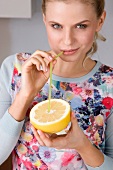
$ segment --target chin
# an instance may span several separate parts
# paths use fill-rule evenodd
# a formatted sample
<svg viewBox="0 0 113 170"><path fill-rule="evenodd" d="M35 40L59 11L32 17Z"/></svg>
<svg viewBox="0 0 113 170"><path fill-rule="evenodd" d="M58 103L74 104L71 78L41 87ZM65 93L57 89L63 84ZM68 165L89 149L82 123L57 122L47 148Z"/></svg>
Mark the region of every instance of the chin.
<svg viewBox="0 0 113 170"><path fill-rule="evenodd" d="M70 52L66 52L61 56L64 61L71 62L75 62L79 60L80 60L82 55L80 54L80 50L75 50L77 51L72 52L74 51Z"/></svg>
<svg viewBox="0 0 113 170"><path fill-rule="evenodd" d="M60 57L62 61L63 60L65 62L77 62L78 60L79 59L75 59L75 55L74 57L69 56L71 57L67 56L69 57L65 56L64 57Z"/></svg>

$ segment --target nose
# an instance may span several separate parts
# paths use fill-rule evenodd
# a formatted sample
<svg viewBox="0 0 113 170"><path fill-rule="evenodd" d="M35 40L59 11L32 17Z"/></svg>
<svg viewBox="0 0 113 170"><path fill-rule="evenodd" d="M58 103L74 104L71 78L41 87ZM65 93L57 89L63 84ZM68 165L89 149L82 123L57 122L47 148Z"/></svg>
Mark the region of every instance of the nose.
<svg viewBox="0 0 113 170"><path fill-rule="evenodd" d="M67 46L72 45L74 41L74 37L72 32L73 31L69 29L64 31L63 40L65 45Z"/></svg>

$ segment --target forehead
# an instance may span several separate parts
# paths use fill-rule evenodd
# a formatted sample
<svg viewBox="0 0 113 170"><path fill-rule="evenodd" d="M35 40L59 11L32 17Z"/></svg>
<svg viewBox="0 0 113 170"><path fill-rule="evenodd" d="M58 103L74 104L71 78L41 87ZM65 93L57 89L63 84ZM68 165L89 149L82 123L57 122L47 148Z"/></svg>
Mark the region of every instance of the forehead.
<svg viewBox="0 0 113 170"><path fill-rule="evenodd" d="M47 18L51 17L51 19L54 18L60 18L61 20L65 18L66 20L69 19L71 20L79 18L83 19L84 16L84 19L90 18L88 19L94 19L96 18L96 14L94 8L91 4L87 4L77 0L78 1L74 0L70 0L72 1L51 1L47 2L46 7L46 16Z"/></svg>

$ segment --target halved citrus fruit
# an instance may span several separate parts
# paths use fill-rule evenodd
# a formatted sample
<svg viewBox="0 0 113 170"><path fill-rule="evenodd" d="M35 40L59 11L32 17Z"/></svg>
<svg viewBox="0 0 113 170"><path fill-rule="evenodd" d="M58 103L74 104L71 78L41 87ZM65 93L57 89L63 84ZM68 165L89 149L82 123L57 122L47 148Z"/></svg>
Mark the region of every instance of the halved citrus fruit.
<svg viewBox="0 0 113 170"><path fill-rule="evenodd" d="M39 129L45 132L50 133L56 133L61 131L66 128L70 121L70 107L69 103L61 99L52 99L50 100L51 108L50 112L48 112L48 104L49 100L43 101L37 104L31 109L30 116L30 121L33 126L37 129Z"/></svg>

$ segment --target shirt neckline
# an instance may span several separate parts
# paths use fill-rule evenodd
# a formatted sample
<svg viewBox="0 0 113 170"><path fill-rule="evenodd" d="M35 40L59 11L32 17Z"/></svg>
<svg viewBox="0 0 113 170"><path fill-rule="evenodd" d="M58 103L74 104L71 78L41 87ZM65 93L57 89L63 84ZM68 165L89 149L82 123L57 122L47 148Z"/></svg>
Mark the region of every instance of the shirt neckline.
<svg viewBox="0 0 113 170"><path fill-rule="evenodd" d="M96 72L102 64L101 62L97 61L97 62L93 69L87 74L81 77L77 78L66 78L58 76L54 74L52 75L52 79L56 81L67 82L79 82L84 81L92 77Z"/></svg>

